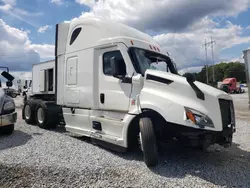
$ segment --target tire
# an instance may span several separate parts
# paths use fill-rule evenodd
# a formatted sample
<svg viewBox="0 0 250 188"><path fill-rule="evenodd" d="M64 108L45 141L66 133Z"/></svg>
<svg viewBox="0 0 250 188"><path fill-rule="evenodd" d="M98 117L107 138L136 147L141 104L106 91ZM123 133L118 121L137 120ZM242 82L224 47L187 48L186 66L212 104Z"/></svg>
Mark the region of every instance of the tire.
<svg viewBox="0 0 250 188"><path fill-rule="evenodd" d="M148 167L156 166L158 163L158 152L156 140L152 122L150 118L144 117L140 119L139 124L140 130L140 134L141 146L143 151L143 155L144 161Z"/></svg>
<svg viewBox="0 0 250 188"><path fill-rule="evenodd" d="M23 118L27 124L34 124L35 122L35 113L34 113L36 102L31 100L27 100L27 102L26 100L23 108Z"/></svg>
<svg viewBox="0 0 250 188"><path fill-rule="evenodd" d="M58 119L58 115L56 110L55 109L56 105L53 104L53 103L42 101L40 101L37 105L35 112L36 112L36 122L39 127L43 129L54 129L57 125Z"/></svg>
<svg viewBox="0 0 250 188"><path fill-rule="evenodd" d="M12 125L9 125L1 127L0 132L1 133L5 135L9 135L13 133L14 129L14 124L10 124Z"/></svg>

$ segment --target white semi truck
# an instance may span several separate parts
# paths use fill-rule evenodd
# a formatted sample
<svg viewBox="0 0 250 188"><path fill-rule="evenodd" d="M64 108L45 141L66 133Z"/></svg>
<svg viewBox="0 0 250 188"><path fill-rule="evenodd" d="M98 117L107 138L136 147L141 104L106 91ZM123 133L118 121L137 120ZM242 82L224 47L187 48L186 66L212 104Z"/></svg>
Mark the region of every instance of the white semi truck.
<svg viewBox="0 0 250 188"><path fill-rule="evenodd" d="M160 145L174 138L180 141L204 148L216 143L220 144L226 147L231 145L233 134L235 130L235 120L233 98L224 92L199 82L190 73L186 78L179 75L173 62L158 44L149 36L132 28L118 23L92 18L81 18L67 23L61 23L56 26L55 60L33 66L32 92L25 103L23 110L23 117L27 123L34 123L43 128L53 128L61 119L61 113L67 131L80 135L89 137L106 144L116 149L126 150L137 146L142 149L146 166L153 166L157 164Z"/></svg>

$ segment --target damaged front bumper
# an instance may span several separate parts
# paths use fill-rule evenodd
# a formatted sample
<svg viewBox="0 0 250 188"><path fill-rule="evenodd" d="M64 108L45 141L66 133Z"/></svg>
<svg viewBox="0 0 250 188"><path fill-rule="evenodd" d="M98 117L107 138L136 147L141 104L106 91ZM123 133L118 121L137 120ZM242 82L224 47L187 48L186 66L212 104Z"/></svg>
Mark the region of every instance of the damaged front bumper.
<svg viewBox="0 0 250 188"><path fill-rule="evenodd" d="M16 124L17 116L17 112L14 112L10 114L0 115L0 127L14 124L15 122Z"/></svg>
<svg viewBox="0 0 250 188"><path fill-rule="evenodd" d="M233 135L235 131L235 127L232 125L229 126L222 129L224 130L220 131L215 131L197 130L193 131L191 130L183 132L182 131L182 136L186 138L188 138L189 142L190 145L195 146L202 146L202 148L207 148L211 145L216 144L218 144L226 148L231 146L232 145ZM184 140L188 141L185 139L184 139Z"/></svg>

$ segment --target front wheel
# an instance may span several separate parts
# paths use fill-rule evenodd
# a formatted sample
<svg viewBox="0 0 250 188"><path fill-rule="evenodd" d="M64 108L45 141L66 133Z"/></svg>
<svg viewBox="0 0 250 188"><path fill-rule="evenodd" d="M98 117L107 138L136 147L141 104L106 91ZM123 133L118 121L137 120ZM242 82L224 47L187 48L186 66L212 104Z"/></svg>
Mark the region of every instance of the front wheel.
<svg viewBox="0 0 250 188"><path fill-rule="evenodd" d="M157 145L154 131L153 126L153 124L150 118L144 117L142 118L141 118L139 123L140 129L140 134L139 132L140 141L143 153L144 159L144 161L148 167L155 166L158 164L158 156Z"/></svg>

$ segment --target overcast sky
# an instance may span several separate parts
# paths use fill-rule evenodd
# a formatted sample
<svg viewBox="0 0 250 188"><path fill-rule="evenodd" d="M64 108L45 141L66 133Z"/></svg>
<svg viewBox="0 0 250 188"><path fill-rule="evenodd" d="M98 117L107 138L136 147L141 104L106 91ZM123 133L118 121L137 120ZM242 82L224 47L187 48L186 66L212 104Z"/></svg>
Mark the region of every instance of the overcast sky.
<svg viewBox="0 0 250 188"><path fill-rule="evenodd" d="M250 0L174 0L78 0L0 0L0 59L1 65L6 65L18 75L29 77L32 65L36 63L54 58L55 25L60 22L67 21L80 17L95 16L102 17L120 22L136 28L151 35L174 59L179 69L191 71L199 71L201 67L206 64L205 57L205 52L202 46L205 40L210 41L212 36L216 42L214 49L215 62L237 60L242 61L242 51L250 47ZM208 47L208 63L212 65L211 54L211 49Z"/></svg>

